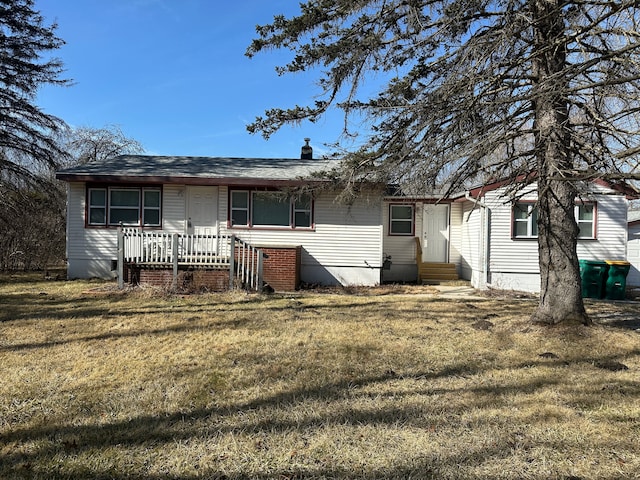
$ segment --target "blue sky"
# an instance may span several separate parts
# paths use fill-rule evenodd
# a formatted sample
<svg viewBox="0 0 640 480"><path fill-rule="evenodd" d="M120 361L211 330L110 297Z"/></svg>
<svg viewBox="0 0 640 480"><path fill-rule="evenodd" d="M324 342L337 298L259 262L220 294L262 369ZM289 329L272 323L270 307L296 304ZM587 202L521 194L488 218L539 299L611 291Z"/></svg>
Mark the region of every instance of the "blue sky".
<svg viewBox="0 0 640 480"><path fill-rule="evenodd" d="M342 118L339 112L315 124L304 123L299 126L285 127L266 141L259 135L249 135L245 127L268 108L311 103L320 92L316 86L314 75L300 74L278 77L273 67L285 63L292 53L285 51L266 52L250 60L243 54L255 35L255 25L270 23L274 15L283 14L289 17L299 12L296 0L244 0L217 2L208 0L37 0L36 5L48 23L58 22L57 33L67 44L55 54L65 63L66 77L76 82L70 87L44 87L38 95L37 103L45 112L58 116L72 126L98 128L117 124L126 135L139 141L149 154L254 157L298 157L304 137L310 137L316 157L328 151L323 144L335 142L341 132Z"/></svg>

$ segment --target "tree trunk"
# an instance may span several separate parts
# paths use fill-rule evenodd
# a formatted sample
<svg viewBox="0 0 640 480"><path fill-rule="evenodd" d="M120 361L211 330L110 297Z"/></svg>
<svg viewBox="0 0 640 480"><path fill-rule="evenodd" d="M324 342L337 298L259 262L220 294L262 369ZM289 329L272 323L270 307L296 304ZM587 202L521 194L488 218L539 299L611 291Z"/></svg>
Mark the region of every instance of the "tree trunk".
<svg viewBox="0 0 640 480"><path fill-rule="evenodd" d="M562 322L589 324L590 321L585 311L581 293L581 282L578 259L576 250L578 230L574 217L574 206L575 192L570 183L559 181L548 181L540 180L538 184L539 191L538 240L539 263L541 282L540 298L538 307L531 318L536 322L554 324Z"/></svg>
<svg viewBox="0 0 640 480"><path fill-rule="evenodd" d="M575 187L570 181L557 179L572 170L573 163L570 151L571 143L568 104L565 94L567 87L566 82L561 73L566 65L565 30L561 0L531 0L530 5L535 28L533 72L535 112L534 134L536 144L538 176L538 245L541 286L539 306L532 316L532 321L550 324L565 322L589 324L590 320L585 311L581 293L581 283L577 253L578 227L574 217Z"/></svg>

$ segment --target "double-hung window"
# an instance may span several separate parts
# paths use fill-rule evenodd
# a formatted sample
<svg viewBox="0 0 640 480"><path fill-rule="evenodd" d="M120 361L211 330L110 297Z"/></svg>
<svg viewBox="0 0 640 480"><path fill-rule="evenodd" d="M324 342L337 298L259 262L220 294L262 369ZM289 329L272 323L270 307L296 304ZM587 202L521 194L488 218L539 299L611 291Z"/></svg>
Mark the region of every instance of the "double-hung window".
<svg viewBox="0 0 640 480"><path fill-rule="evenodd" d="M111 187L92 187L87 190L87 225L94 226L116 226L120 225L133 226L161 226L161 190L157 187L126 187L115 186Z"/></svg>
<svg viewBox="0 0 640 480"><path fill-rule="evenodd" d="M159 226L161 223L161 193L159 189L143 189L143 208L142 221L143 225L152 225Z"/></svg>
<svg viewBox="0 0 640 480"><path fill-rule="evenodd" d="M230 194L230 226L263 227L312 228L313 204L311 196L306 194L298 195L289 195L283 192L273 191L232 190Z"/></svg>
<svg viewBox="0 0 640 480"><path fill-rule="evenodd" d="M538 211L536 204L532 202L516 202L513 207L513 238L538 238L538 229L537 225ZM581 202L574 205L574 213L576 222L579 228L578 239L592 239L596 238L595 226L596 222L596 203Z"/></svg>
<svg viewBox="0 0 640 480"><path fill-rule="evenodd" d="M579 228L578 238L594 239L596 236L595 228L596 208L596 203L580 203L575 206L575 218Z"/></svg>
<svg viewBox="0 0 640 480"><path fill-rule="evenodd" d="M106 225L107 199L107 188L90 188L88 191L88 216L87 223L90 225Z"/></svg>
<svg viewBox="0 0 640 480"><path fill-rule="evenodd" d="M414 205L390 205L389 216L389 235L414 235Z"/></svg>
<svg viewBox="0 0 640 480"><path fill-rule="evenodd" d="M537 220L538 212L536 204L531 202L515 202L513 209L513 238L537 238L538 234Z"/></svg>
<svg viewBox="0 0 640 480"><path fill-rule="evenodd" d="M300 195L292 199L293 205L293 223L295 227L302 228L310 228L312 225L312 198L308 195Z"/></svg>
<svg viewBox="0 0 640 480"><path fill-rule="evenodd" d="M230 217L231 225L249 225L249 191L232 191L230 195L231 213Z"/></svg>

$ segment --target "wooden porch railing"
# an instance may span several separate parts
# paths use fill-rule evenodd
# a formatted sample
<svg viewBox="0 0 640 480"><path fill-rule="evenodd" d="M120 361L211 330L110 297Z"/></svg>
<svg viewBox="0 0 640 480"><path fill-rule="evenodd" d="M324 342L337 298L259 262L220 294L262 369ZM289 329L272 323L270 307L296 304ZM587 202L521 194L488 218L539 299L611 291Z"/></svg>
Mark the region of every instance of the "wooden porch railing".
<svg viewBox="0 0 640 480"><path fill-rule="evenodd" d="M421 242L419 237L413 237L415 238L416 248L416 262L419 266L422 262L422 249Z"/></svg>
<svg viewBox="0 0 640 480"><path fill-rule="evenodd" d="M259 249L232 235L174 234L158 231L147 231L130 228L118 228L118 281L121 289L124 285L124 264L153 267L171 267L173 271L173 287L177 286L178 269L188 267L229 269L229 289L239 287L259 291L263 288L263 261L264 253Z"/></svg>

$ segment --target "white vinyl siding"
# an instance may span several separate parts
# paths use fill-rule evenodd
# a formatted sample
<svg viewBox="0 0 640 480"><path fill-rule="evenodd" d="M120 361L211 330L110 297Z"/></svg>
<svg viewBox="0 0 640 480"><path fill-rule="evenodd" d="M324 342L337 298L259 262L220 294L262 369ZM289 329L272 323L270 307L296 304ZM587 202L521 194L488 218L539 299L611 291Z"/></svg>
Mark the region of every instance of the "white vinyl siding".
<svg viewBox="0 0 640 480"><path fill-rule="evenodd" d="M217 217L223 234L232 234L257 246L302 246L301 277L304 282L351 285L374 285L379 283L382 264L382 202L380 196L363 197L350 205L336 204L335 193L323 192L314 201L314 229L226 229L228 199L228 187L218 187L218 208ZM85 183L73 182L68 185L68 248L69 277L74 278L101 277L110 279L115 275L110 269L111 260L117 259L117 229L97 228L86 228L85 221L87 193ZM182 185L165 185L162 190L162 213L163 231L171 233L184 233L186 224L186 187ZM298 203L295 209L303 220L309 216L308 203Z"/></svg>
<svg viewBox="0 0 640 480"><path fill-rule="evenodd" d="M482 263L482 239L484 234L482 222L482 208L471 202L464 202L461 214L460 238L460 251L461 263L460 272L463 279L471 280L474 285L477 286L483 270Z"/></svg>
<svg viewBox="0 0 640 480"><path fill-rule="evenodd" d="M186 220L187 216L186 209L186 199L187 195L185 185L164 185L163 190L163 212L162 210L163 219L162 223L163 227L163 231L170 233L185 233L186 229Z"/></svg>
<svg viewBox="0 0 640 480"><path fill-rule="evenodd" d="M507 198L501 196L502 190L498 189L488 192L481 200L490 208L489 284L497 288L534 291L539 291L538 243L536 238L526 239L512 238L513 221L512 204ZM625 198L601 187L594 187L593 193L586 194L580 201L595 204L597 212L594 225L596 238L581 238L578 241L577 251L579 259L615 260L624 260L626 250L626 216L627 202ZM474 232L481 232L480 225L469 230L464 236L467 247L463 253L463 257L473 252ZM520 198L521 201L535 202L537 198L534 187L529 187ZM463 264L467 263L473 269L472 278L483 267L476 263L474 256L469 256ZM465 210L473 208L471 202L466 202Z"/></svg>
<svg viewBox="0 0 640 480"><path fill-rule="evenodd" d="M526 239L512 239L512 204L507 198L503 197L503 189L497 189L486 194L483 201L490 210L489 268L490 273L499 272L538 273L538 249L537 238L533 237ZM519 201L533 205L537 199L536 193L530 187L527 193L522 196Z"/></svg>
<svg viewBox="0 0 640 480"><path fill-rule="evenodd" d="M417 281L417 246L416 237L420 238L423 227L423 201L416 201L414 205L414 235L390 235L391 216L390 218L391 206L401 205L398 201L386 200L383 209L383 218L382 223L384 227L383 233L384 245L384 256L391 256L391 271L383 271L383 279L389 281ZM463 223L462 216L463 202L454 203L449 204L450 215L449 220L449 262L455 264L460 275L463 259L461 254L463 247Z"/></svg>
<svg viewBox="0 0 640 480"><path fill-rule="evenodd" d="M578 258L583 259L612 260L625 260L626 256L627 230L627 221L626 223L628 203L624 196L620 195L600 195L597 199L596 230L596 239L592 240L586 239L578 241Z"/></svg>
<svg viewBox="0 0 640 480"><path fill-rule="evenodd" d="M463 226L463 204L460 202L455 202L450 204L450 237L449 262L457 265L457 269L459 274L461 273L461 260L462 262L461 251L463 238L462 234Z"/></svg>
<svg viewBox="0 0 640 480"><path fill-rule="evenodd" d="M117 228L86 228L85 221L87 195L85 183L71 181L68 185L67 230L67 244L68 274L70 278L111 278L115 275L111 270L111 261L117 259ZM174 233L182 233L184 228L185 207L184 202L184 186L172 186L167 186L162 190L163 218L163 231Z"/></svg>
<svg viewBox="0 0 640 480"><path fill-rule="evenodd" d="M336 193L322 192L314 199L314 229L227 229L226 222L222 222L221 233L232 234L256 246L302 246L301 265L301 281L309 283L336 283L346 285L371 285L379 283L382 260L382 203L381 198L372 194L371 198L363 197L348 205L337 203L335 199ZM220 187L219 202L219 218L226 218L228 187Z"/></svg>
<svg viewBox="0 0 640 480"><path fill-rule="evenodd" d="M67 244L68 274L69 278L109 278L113 276L110 267L110 261L117 258L117 230L102 228L85 228L85 221L87 193L85 183L77 182L68 183L67 220Z"/></svg>
<svg viewBox="0 0 640 480"><path fill-rule="evenodd" d="M390 220L390 212L389 203L384 202L383 215L384 254L391 256L392 265L396 266L403 265L416 265L416 240L415 236L395 235L391 235L389 230ZM421 232L422 226L421 209L416 208L414 218L414 228L415 232ZM421 213L417 214L418 210Z"/></svg>
<svg viewBox="0 0 640 480"><path fill-rule="evenodd" d="M385 257L389 257L391 264L389 270L383 271L382 280L389 282L413 282L417 280L418 272L416 260L416 251L417 247L415 235L390 235L390 220L391 204L400 204L396 201L385 201L382 209L383 241L383 250ZM422 210L419 203L416 203L414 207L414 232L422 232Z"/></svg>
<svg viewBox="0 0 640 480"><path fill-rule="evenodd" d="M636 287L640 287L640 224L635 224L628 227L628 236L627 259L631 264L629 273L627 279L627 285Z"/></svg>

